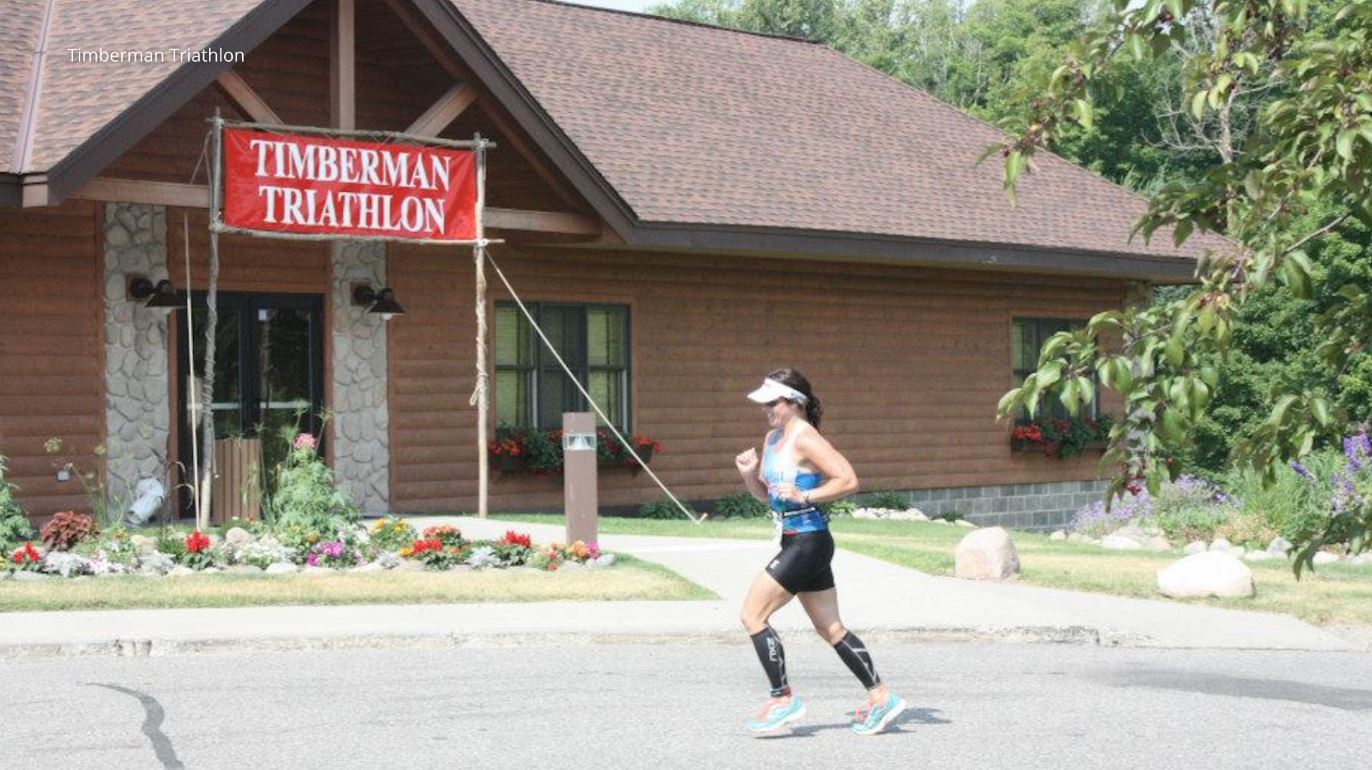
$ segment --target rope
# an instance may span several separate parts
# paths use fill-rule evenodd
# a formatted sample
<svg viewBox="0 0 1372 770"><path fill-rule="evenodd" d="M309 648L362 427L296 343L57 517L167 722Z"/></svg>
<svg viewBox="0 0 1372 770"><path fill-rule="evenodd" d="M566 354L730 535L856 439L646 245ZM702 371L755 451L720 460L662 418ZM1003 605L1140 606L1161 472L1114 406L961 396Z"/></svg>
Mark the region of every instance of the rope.
<svg viewBox="0 0 1372 770"><path fill-rule="evenodd" d="M506 277L494 258L486 249L482 248L480 252L491 264L503 284L540 339L587 402L621 444L674 504L690 519L696 524L700 524L702 519L695 516L666 486L653 471L638 455L631 442L627 441L581 384L578 378L565 363L556 349L543 332ZM479 376L485 376L483 371Z"/></svg>

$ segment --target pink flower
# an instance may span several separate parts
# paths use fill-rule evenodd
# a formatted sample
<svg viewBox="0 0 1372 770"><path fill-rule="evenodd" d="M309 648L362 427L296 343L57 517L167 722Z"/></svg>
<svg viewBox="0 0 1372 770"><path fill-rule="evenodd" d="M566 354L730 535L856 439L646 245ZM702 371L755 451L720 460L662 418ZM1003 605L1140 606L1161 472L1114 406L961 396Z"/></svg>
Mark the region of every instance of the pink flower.
<svg viewBox="0 0 1372 770"><path fill-rule="evenodd" d="M306 433L301 433L296 436L293 445L296 450L305 449L315 449L317 445L317 440L312 434Z"/></svg>

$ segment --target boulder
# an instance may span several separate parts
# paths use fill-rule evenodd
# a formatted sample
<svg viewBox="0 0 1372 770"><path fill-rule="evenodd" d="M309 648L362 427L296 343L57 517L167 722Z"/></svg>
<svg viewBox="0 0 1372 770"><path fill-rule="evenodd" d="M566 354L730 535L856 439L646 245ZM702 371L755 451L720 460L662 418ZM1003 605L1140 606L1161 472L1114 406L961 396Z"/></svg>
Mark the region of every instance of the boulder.
<svg viewBox="0 0 1372 770"><path fill-rule="evenodd" d="M1221 538L1216 538L1209 544L1208 549L1210 551L1215 551L1223 553L1232 550L1233 546L1227 539L1220 537Z"/></svg>
<svg viewBox="0 0 1372 770"><path fill-rule="evenodd" d="M29 571L17 571L13 573L12 579L19 582L32 581L39 581L48 579L50 576L44 573Z"/></svg>
<svg viewBox="0 0 1372 770"><path fill-rule="evenodd" d="M1020 566L1017 551L1007 531L1000 526L973 530L962 539L955 551L955 573L957 577L976 580L1002 580L1017 576Z"/></svg>
<svg viewBox="0 0 1372 770"><path fill-rule="evenodd" d="M1205 552L1208 550L1208 544L1202 541L1192 541L1183 549L1184 553L1188 555Z"/></svg>
<svg viewBox="0 0 1372 770"><path fill-rule="evenodd" d="M1322 565L1337 562L1341 559L1336 555L1326 551L1319 551L1314 554L1313 561L1313 565Z"/></svg>
<svg viewBox="0 0 1372 770"><path fill-rule="evenodd" d="M245 530L239 527L233 527L226 532L224 537L225 541L228 545L237 547L245 544L253 542L253 536Z"/></svg>
<svg viewBox="0 0 1372 770"><path fill-rule="evenodd" d="M1057 530L1052 533L1049 538L1052 541L1066 541L1068 538L1068 534L1063 530Z"/></svg>
<svg viewBox="0 0 1372 770"><path fill-rule="evenodd" d="M135 534L130 537L130 543L138 555L149 555L157 550L156 540L150 537Z"/></svg>
<svg viewBox="0 0 1372 770"><path fill-rule="evenodd" d="M277 562L267 566L265 573L270 575L291 574L298 572L298 568L295 564L288 562Z"/></svg>
<svg viewBox="0 0 1372 770"><path fill-rule="evenodd" d="M1282 537L1278 536L1267 546L1266 552L1277 556L1286 557L1292 546L1291 543Z"/></svg>
<svg viewBox="0 0 1372 770"><path fill-rule="evenodd" d="M1158 588L1163 595L1176 598L1208 597L1251 597L1254 593L1252 571L1238 559L1228 553L1213 551L1189 555L1157 572Z"/></svg>
<svg viewBox="0 0 1372 770"><path fill-rule="evenodd" d="M581 563L569 560L562 563L559 568L559 571L566 572L571 572L583 570L584 568Z"/></svg>
<svg viewBox="0 0 1372 770"><path fill-rule="evenodd" d="M1153 535L1144 543L1144 547L1148 550L1153 551L1167 551L1172 549L1171 543L1163 535Z"/></svg>
<svg viewBox="0 0 1372 770"><path fill-rule="evenodd" d="M1100 542L1101 547L1112 550L1140 550L1144 546L1139 542L1131 537L1116 533L1105 536Z"/></svg>

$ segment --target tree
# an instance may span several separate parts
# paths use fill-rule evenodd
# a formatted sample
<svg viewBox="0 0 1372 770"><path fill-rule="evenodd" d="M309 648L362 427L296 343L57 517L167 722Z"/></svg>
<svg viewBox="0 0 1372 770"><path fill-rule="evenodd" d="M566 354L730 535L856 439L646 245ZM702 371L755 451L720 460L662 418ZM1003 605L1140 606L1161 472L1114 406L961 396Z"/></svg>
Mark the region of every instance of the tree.
<svg viewBox="0 0 1372 770"><path fill-rule="evenodd" d="M1104 461L1114 465L1110 494L1157 486L1180 471L1174 452L1189 442L1189 430L1211 409L1211 398L1246 311L1268 298L1277 303L1323 298L1327 308L1314 319L1313 336L1319 340L1316 385L1279 381L1264 422L1238 448L1238 457L1272 479L1277 465L1306 455L1320 436L1335 436L1368 415L1348 413L1345 389L1367 388L1365 346L1372 329L1372 306L1365 255L1340 270L1315 270L1308 251L1326 246L1341 227L1372 225L1372 0L1347 0L1310 10L1308 0L1152 0L1139 4L1115 0L1114 9L1072 47L1064 62L1041 82L1041 97L1007 125L1011 135L990 150L1003 156L1007 191L1032 167L1033 153L1073 127L1089 130L1094 120L1095 88L1132 66L1172 61L1180 67L1190 119L1223 121L1240 93L1275 94L1254 116L1254 130L1191 184L1169 183L1154 193L1134 232L1146 238L1163 233L1179 245L1197 232L1224 233L1232 245L1210 250L1197 266L1197 287L1156 306L1099 313L1080 331L1055 335L1044 347L1037 371L1001 399L999 415L1009 416L1051 394L1073 411L1096 396L1091 375L1123 396L1125 410L1112 430ZM1332 514L1324 528L1298 537L1297 576L1323 545L1337 543L1361 552L1372 536L1372 504ZM1210 25L1213 50L1179 52L1200 25Z"/></svg>

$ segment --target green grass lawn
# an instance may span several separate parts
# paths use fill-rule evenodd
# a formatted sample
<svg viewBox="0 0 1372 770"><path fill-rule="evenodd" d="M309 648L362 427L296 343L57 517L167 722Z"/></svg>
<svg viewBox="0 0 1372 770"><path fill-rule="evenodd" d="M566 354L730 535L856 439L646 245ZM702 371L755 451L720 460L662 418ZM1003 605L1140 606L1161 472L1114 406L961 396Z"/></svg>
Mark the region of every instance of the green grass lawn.
<svg viewBox="0 0 1372 770"><path fill-rule="evenodd" d="M1181 554L1107 550L1095 546L1055 541L1042 534L1015 532L1011 533L1021 559L1021 582L1047 587L1148 598L1162 598L1156 588L1156 571L1179 559ZM1251 599L1183 600L1213 606L1286 613L1320 625L1372 625L1372 565L1326 565L1296 581L1285 561L1249 563L1258 593ZM956 546L969 530L962 527L928 523L837 518L830 523L837 542L843 548L931 574L952 576ZM607 517L600 520L600 531L610 534L766 539L772 534L770 521L763 519L707 521L698 525L685 520L651 520ZM564 520L558 515L501 515L506 520L560 525Z"/></svg>
<svg viewBox="0 0 1372 770"><path fill-rule="evenodd" d="M554 573L515 569L462 572L390 572L317 576L292 575L278 576L201 575L173 578L130 576L103 578L50 579L36 582L0 581L0 611L96 610L146 608L230 607L277 605L400 604L574 600L692 600L717 598L715 594L688 581L662 566L619 555L614 568Z"/></svg>

